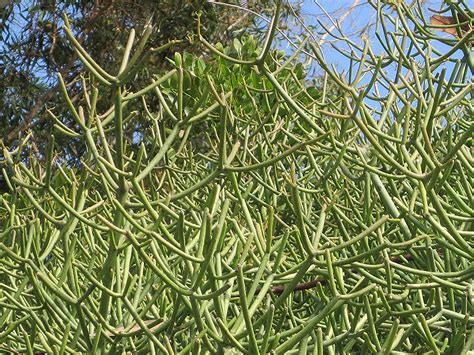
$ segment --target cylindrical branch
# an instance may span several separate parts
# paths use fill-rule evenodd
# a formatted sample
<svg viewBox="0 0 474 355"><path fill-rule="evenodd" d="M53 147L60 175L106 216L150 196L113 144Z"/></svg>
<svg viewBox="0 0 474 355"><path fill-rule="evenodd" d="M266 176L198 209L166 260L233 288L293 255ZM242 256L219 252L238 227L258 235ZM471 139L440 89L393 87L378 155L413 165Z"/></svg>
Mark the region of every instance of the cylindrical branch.
<svg viewBox="0 0 474 355"><path fill-rule="evenodd" d="M465 116L469 111L469 83L464 82L465 64L458 64L455 74L432 78L434 67L422 70L401 54L402 66L410 64L411 78L397 72L398 83L388 86L382 68L403 51L403 43L392 48L393 58L380 60L367 45L359 49L368 56L357 59L361 65L352 80L345 81L333 73L334 84L354 100L328 99L329 91L315 98L293 72L291 60L272 71L262 63L257 70L266 75L239 81L256 61L247 61L232 68L238 87L212 72L187 86L185 62L136 92L127 93L124 84L143 63L138 50L132 55L132 33L117 77L109 78L82 51L78 51L103 82L89 91L84 112L71 102L71 114L80 132L73 132L56 120L57 127L69 136L84 141L88 149L80 172L64 169L55 158L54 141L49 146L44 170L33 164L19 164L17 153L5 153L11 173L7 179L16 193L0 197L0 258L4 257L0 288L0 306L8 310L0 319L16 319L4 335L8 341L23 347L24 329L34 329L28 339L34 351L53 351L62 346L67 352L122 351L220 351L229 347L256 352L325 351L426 351L441 352L463 348L445 324L464 333L473 320L467 314L472 237L472 157L467 146L474 126ZM154 128L143 128L144 139L135 151L125 137L126 110L141 99ZM112 108L100 115L97 111L111 87L114 91ZM362 87L367 67L375 76L368 86ZM205 137L209 146L196 147L195 136ZM384 102L378 109L371 107L372 96ZM260 60L270 59L267 42ZM149 95L155 95L160 106L154 107ZM386 93L368 91L385 85ZM71 327L62 326L71 319Z"/></svg>
<svg viewBox="0 0 474 355"><path fill-rule="evenodd" d="M232 63L244 65L260 65L266 60L276 33L280 14L282 5L283 4L282 0L277 0L276 3L275 10L266 33L265 39L263 45L261 52L256 59L252 60L241 60L227 55L208 42L201 33L201 27L200 14L198 14L197 23L197 32L199 40L205 45L208 50L220 57Z"/></svg>

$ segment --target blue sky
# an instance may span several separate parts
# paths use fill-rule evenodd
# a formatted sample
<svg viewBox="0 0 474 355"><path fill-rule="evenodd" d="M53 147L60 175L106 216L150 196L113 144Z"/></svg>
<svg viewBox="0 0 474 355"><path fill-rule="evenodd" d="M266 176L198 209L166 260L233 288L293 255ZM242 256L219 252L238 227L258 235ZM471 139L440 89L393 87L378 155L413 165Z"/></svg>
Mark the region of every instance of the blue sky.
<svg viewBox="0 0 474 355"><path fill-rule="evenodd" d="M376 19L376 13L372 6L365 0L290 0L296 6L300 5L302 11L303 19L306 24L313 24L317 26L318 20L330 27L333 25L333 21L342 21L342 32L355 42L361 43L360 34L364 29L370 40L371 46L374 52L378 53L382 52L382 48L378 42L374 34L375 26L369 26L374 24ZM327 59L338 67L343 68L347 67L347 62L342 55L331 49L329 42L341 47L345 44L341 41L327 36L324 51ZM443 1L441 0L424 0L424 7L425 13L428 18L433 14L429 9L439 9ZM347 12L355 4L356 4L348 16L344 17ZM323 32L314 34L316 38L320 38Z"/></svg>
<svg viewBox="0 0 474 355"><path fill-rule="evenodd" d="M367 35L371 48L375 54L382 54L384 50L375 34L376 10L365 0L290 0L294 6L301 6L302 18L305 24L311 25L315 25L314 40L319 40L324 33L320 26L318 26L318 20L330 28L337 21L342 21L341 30L348 38L358 44L362 44L361 33L363 32ZM347 44L343 41L330 36L326 36L323 46L323 53L327 62L334 65L338 73L347 73L351 64L348 59L332 48L331 44L341 49L348 49ZM428 22L430 17L434 14L433 10L439 10L444 0L424 0L423 5L424 17ZM430 45L444 53L451 48L437 41L430 41ZM446 68L448 77L454 65L452 62L445 62L441 67L437 68L433 74L438 73L442 68ZM383 69L389 77L393 77L396 69L396 63L392 63L392 65ZM388 6L384 7L386 12L396 18L397 13ZM451 56L451 59L460 59L464 54L459 50ZM280 45L288 52L292 52L292 47L285 42ZM437 35L451 39L455 38L446 33L437 32ZM415 60L424 65L424 58L419 56ZM356 4L350 14L344 17L354 3ZM311 68L318 74L318 66L312 65ZM359 84L363 85L366 79ZM298 28L293 29L297 32ZM339 34L336 30L335 33Z"/></svg>
<svg viewBox="0 0 474 355"><path fill-rule="evenodd" d="M320 39L324 32L318 24L318 20L329 27L333 26L334 21L342 21L342 32L352 40L357 43L361 43L361 31L365 29L367 34L370 39L371 46L374 52L381 53L383 50L374 35L375 26L370 27L369 25L375 23L375 11L369 3L365 0L289 0L294 6L301 8L302 18L305 24L315 26L315 32L313 32L315 39ZM347 71L349 64L348 60L331 47L331 43L340 48L347 48L342 41L328 36L325 38L324 53L328 62L333 63L339 72ZM425 9L428 18L432 14L427 8L439 9L443 0L425 0ZM285 43L280 43L280 47L288 52L292 52L292 47ZM295 28L295 32L298 32L299 23L294 23ZM353 9L347 17L345 15L353 5ZM19 22L26 21L19 16L16 16ZM455 54L459 57L461 53Z"/></svg>

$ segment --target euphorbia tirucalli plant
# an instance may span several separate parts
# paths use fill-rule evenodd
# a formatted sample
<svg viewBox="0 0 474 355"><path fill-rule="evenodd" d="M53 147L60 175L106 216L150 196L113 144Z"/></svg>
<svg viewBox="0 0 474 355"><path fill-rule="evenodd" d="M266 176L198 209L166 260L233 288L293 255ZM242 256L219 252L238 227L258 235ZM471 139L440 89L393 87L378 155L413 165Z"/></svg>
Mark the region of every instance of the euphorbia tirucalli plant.
<svg viewBox="0 0 474 355"><path fill-rule="evenodd" d="M146 67L148 58L166 46L143 53L150 28L137 41L132 30L117 74L99 66L78 43L66 18L64 31L85 69L82 84L86 105L76 108L61 77L62 92L71 117L59 117L50 109L54 127L47 151L24 158L31 147L27 136L16 150L4 149L5 160L0 164L9 189L0 200L0 343L5 351L69 353L78 352L225 353L386 353L460 353L468 350L472 324L472 273L473 179L471 143L473 131L469 61L453 58L455 51L469 49L469 40L440 37L427 26L419 6L398 4L392 17L383 3L374 3L386 56L376 56L367 40L361 46L349 41L351 69L346 77L333 72L313 38L305 39L288 58L270 48L278 30L279 2L262 45L251 38L234 42L234 49L208 43L198 23L197 38L215 57L207 61L184 52L170 60L174 67L137 92L128 91L129 83ZM78 166L71 168L55 154L54 136L61 134L82 142L87 149ZM307 55L327 73L322 86L309 86L299 56ZM465 2L444 5L453 12L471 13ZM432 44L437 40L453 46L442 54ZM150 122L147 127L133 124L139 114Z"/></svg>

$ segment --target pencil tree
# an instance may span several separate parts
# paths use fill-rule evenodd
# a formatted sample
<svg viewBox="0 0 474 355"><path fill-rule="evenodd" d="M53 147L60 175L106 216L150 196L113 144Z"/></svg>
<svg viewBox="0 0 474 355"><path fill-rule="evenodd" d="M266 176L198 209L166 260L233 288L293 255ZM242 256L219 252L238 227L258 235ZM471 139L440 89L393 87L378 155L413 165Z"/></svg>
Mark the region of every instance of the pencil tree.
<svg viewBox="0 0 474 355"><path fill-rule="evenodd" d="M139 89L132 85L136 73L147 68L147 58L171 47L145 50L148 27L139 37L131 30L120 61L109 68L99 65L75 38L73 25L64 17L66 36L86 73L76 85L83 101L73 101L61 74L58 81L68 115L47 111L54 129L38 159L29 135L23 138L16 149L4 149L0 167L10 190L0 196L0 346L8 352L87 353L313 353L467 353L472 343L473 215L474 160L471 148L474 129L469 56L472 29L464 30L471 11L465 2L447 2L441 12L451 11L455 35L439 31L447 28L425 16L419 3L372 1L378 15L379 39L386 54L375 54L368 39L358 43L347 41L352 67L345 76L333 70L320 47L308 37L289 58L271 47L280 16L278 5L263 42L249 36L228 46L211 43L200 25L195 37L213 57L208 62L196 55L177 52L170 61L170 69L154 76ZM60 156L57 139L62 136L82 144L84 153L73 170ZM327 74L320 87L309 85L301 56L308 56ZM127 130L138 117L144 122L130 139ZM328 90L329 79L338 90Z"/></svg>

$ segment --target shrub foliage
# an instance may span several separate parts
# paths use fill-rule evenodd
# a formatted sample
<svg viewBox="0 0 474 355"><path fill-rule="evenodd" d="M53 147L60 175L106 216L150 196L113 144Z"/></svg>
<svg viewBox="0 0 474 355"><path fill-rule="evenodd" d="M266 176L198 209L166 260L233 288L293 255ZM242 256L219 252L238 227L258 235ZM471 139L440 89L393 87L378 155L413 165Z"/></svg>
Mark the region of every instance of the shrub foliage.
<svg viewBox="0 0 474 355"><path fill-rule="evenodd" d="M98 65L75 40L65 18L67 35L86 70L80 85L86 106L76 107L70 100L66 86L61 89L75 127L66 126L52 108L49 114L55 128L45 152L25 158L24 152L35 151L27 136L14 151L4 150L5 161L0 162L9 191L0 196L0 344L4 350L34 352L104 352L199 353L203 352L286 353L408 352L459 353L468 346L472 324L473 196L473 158L470 148L474 128L473 118L470 45L468 36L448 37L431 30L419 6L374 3L383 34L379 38L387 54L378 57L365 40L361 46L348 41L352 68L344 77L328 66L318 45L310 37L289 58L270 48L278 23L278 8L262 46L250 37L226 48L208 43L198 30L198 38L216 57L208 63L191 54L176 54L171 61L175 69L156 77L142 90L129 91L134 77L161 48L143 52L147 31L136 41L132 30L117 75ZM58 134L83 143L85 153L77 168L71 169L55 153ZM310 56L326 73L320 86L310 86L300 56ZM455 14L471 11L461 3L445 5ZM432 46L440 42L450 47L441 53ZM138 117L148 124L137 126L132 123Z"/></svg>

